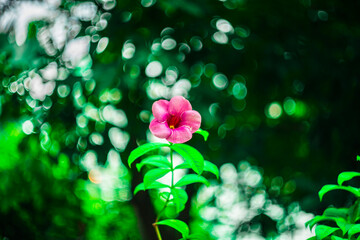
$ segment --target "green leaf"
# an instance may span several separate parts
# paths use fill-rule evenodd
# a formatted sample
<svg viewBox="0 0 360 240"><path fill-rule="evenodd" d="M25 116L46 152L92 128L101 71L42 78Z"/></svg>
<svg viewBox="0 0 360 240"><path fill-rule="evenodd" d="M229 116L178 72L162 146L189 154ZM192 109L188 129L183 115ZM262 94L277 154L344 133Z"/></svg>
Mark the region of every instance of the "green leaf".
<svg viewBox="0 0 360 240"><path fill-rule="evenodd" d="M131 166L131 165L136 159L149 152L160 148L163 147L169 146L169 144L157 143L147 143L138 147L131 152L129 157L128 160L128 164L130 168Z"/></svg>
<svg viewBox="0 0 360 240"><path fill-rule="evenodd" d="M338 226L342 231L343 235L345 235L353 225L353 224L348 223L347 221L341 218L337 218L335 219L337 226L338 224Z"/></svg>
<svg viewBox="0 0 360 240"><path fill-rule="evenodd" d="M179 187L187 185L194 183L203 183L208 186L210 185L208 181L208 180L201 176L194 174L188 174L183 177L173 186L178 187Z"/></svg>
<svg viewBox="0 0 360 240"><path fill-rule="evenodd" d="M156 155L148 157L144 159L140 162L141 163L135 164L139 172L144 165L149 165L158 167L163 168L171 168L171 164L167 158L163 156L159 155Z"/></svg>
<svg viewBox="0 0 360 240"><path fill-rule="evenodd" d="M211 172L212 173L219 179L219 171L216 165L206 160L204 162L204 167L203 171ZM184 169L191 168L190 164L186 162L180 164L173 169Z"/></svg>
<svg viewBox="0 0 360 240"><path fill-rule="evenodd" d="M349 209L347 208L336 208L330 207L328 208L324 211L323 216L332 217L338 217L346 219L347 218Z"/></svg>
<svg viewBox="0 0 360 240"><path fill-rule="evenodd" d="M205 141L207 141L209 134L210 133L204 130L200 129L199 130L194 133L196 133L202 135Z"/></svg>
<svg viewBox="0 0 360 240"><path fill-rule="evenodd" d="M316 234L318 240L321 240L325 238L333 233L338 230L340 229L338 228L330 227L323 225L318 225L315 230L315 234Z"/></svg>
<svg viewBox="0 0 360 240"><path fill-rule="evenodd" d="M151 185L146 187L146 189L144 183L141 183L135 187L134 191L134 195L140 191L144 191L150 189L158 189L163 188L167 188L171 187L167 185L159 182L154 181Z"/></svg>
<svg viewBox="0 0 360 240"><path fill-rule="evenodd" d="M219 171L218 167L214 164L210 162L205 160L204 163L204 171L207 171L213 173L217 178L218 180L219 178Z"/></svg>
<svg viewBox="0 0 360 240"><path fill-rule="evenodd" d="M189 163L192 169L199 175L203 172L204 164L204 159L200 152L199 152L194 148L188 145L184 144L173 144L175 145L171 145L171 148L183 157L185 161Z"/></svg>
<svg viewBox="0 0 360 240"><path fill-rule="evenodd" d="M135 187L134 191L134 195L135 195L140 191L145 191L144 183L141 183Z"/></svg>
<svg viewBox="0 0 360 240"><path fill-rule="evenodd" d="M308 240L317 240L316 236L314 236L307 239Z"/></svg>
<svg viewBox="0 0 360 240"><path fill-rule="evenodd" d="M346 238L342 238L337 236L331 236L331 240L348 240Z"/></svg>
<svg viewBox="0 0 360 240"><path fill-rule="evenodd" d="M322 216L315 216L314 218L305 223L305 226L310 228L310 231L318 222L325 221L336 221L336 218L332 217Z"/></svg>
<svg viewBox="0 0 360 240"><path fill-rule="evenodd" d="M186 162L184 162L180 164L175 167L174 169L186 169L191 168L190 164Z"/></svg>
<svg viewBox="0 0 360 240"><path fill-rule="evenodd" d="M357 159L355 160L360 161L360 156L358 155L357 154Z"/></svg>
<svg viewBox="0 0 360 240"><path fill-rule="evenodd" d="M353 226L349 229L348 234L350 237L358 233L360 233L360 224L353 224L355 225L351 225Z"/></svg>
<svg viewBox="0 0 360 240"><path fill-rule="evenodd" d="M162 177L171 171L171 169L170 169L156 168L158 169L153 169L148 171L144 176L144 182L145 188L147 188L156 180Z"/></svg>
<svg viewBox="0 0 360 240"><path fill-rule="evenodd" d="M185 207L185 205L188 200L188 196L185 190L178 188L173 188L172 190L171 188L171 193L173 196L172 202L175 204L177 213L180 213Z"/></svg>
<svg viewBox="0 0 360 240"><path fill-rule="evenodd" d="M357 222L360 218L360 208L359 203L360 205L360 199L359 199L357 200L356 200L354 204L349 208L349 213L348 211L349 215L350 221L353 223Z"/></svg>
<svg viewBox="0 0 360 240"><path fill-rule="evenodd" d="M178 231L182 234L183 238L187 239L189 235L189 228L185 222L175 219L165 219L167 220L163 220L156 223L156 225L165 225L170 227L173 228Z"/></svg>
<svg viewBox="0 0 360 240"><path fill-rule="evenodd" d="M339 174L338 179L338 183L340 186L344 183L342 182L348 181L355 177L360 176L360 173L358 172L343 172Z"/></svg>
<svg viewBox="0 0 360 240"><path fill-rule="evenodd" d="M321 190L319 192L319 197L321 202L323 197L327 192L334 190L344 190L353 193L356 197L360 197L360 193L358 189L353 187L347 186L329 185L324 185Z"/></svg>

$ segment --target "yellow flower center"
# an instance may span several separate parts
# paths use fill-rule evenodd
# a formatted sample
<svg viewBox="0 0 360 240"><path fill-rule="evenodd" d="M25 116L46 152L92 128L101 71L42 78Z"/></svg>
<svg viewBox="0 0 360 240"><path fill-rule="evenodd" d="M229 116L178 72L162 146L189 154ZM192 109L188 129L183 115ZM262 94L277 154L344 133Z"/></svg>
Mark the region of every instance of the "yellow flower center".
<svg viewBox="0 0 360 240"><path fill-rule="evenodd" d="M175 128L174 125L170 125L170 127L169 125L170 129L174 129Z"/></svg>

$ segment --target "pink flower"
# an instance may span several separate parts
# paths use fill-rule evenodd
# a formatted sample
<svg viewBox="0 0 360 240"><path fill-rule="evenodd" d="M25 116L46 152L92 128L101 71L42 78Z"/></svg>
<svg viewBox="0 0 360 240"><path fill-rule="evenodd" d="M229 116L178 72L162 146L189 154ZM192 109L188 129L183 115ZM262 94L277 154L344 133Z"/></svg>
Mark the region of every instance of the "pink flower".
<svg viewBox="0 0 360 240"><path fill-rule="evenodd" d="M170 142L175 143L183 143L190 140L192 138L192 134L197 131L200 127L201 123L201 115L196 111L192 110L192 106L188 100L181 96L174 96L170 101L164 100L159 100L155 102L152 106L152 110L154 117L149 126L150 130L156 137L160 138L164 138Z"/></svg>

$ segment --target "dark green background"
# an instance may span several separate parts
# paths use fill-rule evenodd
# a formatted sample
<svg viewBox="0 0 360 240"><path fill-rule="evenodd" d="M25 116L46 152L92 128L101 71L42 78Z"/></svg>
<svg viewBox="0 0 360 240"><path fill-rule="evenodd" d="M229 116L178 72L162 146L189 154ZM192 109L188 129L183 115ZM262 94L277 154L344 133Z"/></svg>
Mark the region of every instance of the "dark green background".
<svg viewBox="0 0 360 240"><path fill-rule="evenodd" d="M276 1L258 0L198 1L159 0L151 7L144 8L139 1L119 0L104 31L99 32L100 36L109 38L109 43L104 53L96 54L96 43L91 44L92 69L96 87L93 92L82 92L88 102L99 108L104 105L98 98L103 92L115 88L120 89L123 98L115 106L126 113L128 124L124 129L130 134L130 141L121 157L126 166L127 155L140 143L145 142L149 122L141 118L140 111L151 111L151 105L155 100L148 97L146 87L150 80L143 71L150 60L159 60L164 67L177 66L180 78L188 78L193 85L188 97L194 107L203 117L202 128L210 132L209 140L204 143L199 135L188 142L219 167L225 163L235 163L245 160L262 169L265 186L270 187L272 178L281 176L284 182L295 181L297 188L289 193L286 189L268 194L284 206L297 200L306 212L319 213L331 203L341 206L351 200L348 195L332 194L320 204L316 194L322 185L335 182L337 174L342 171L359 169L355 160L360 148L358 137L360 117L359 110L359 91L360 5L358 1L322 0ZM154 238L151 225L155 215L148 194L137 195L129 202L106 202L86 196L81 199L75 194L77 184L88 180L87 173L79 167L79 160L86 150L93 149L97 152L99 164L106 162L106 155L111 147L107 132L112 126L106 122L97 128L95 122L88 123L89 132L99 131L104 137L104 145L81 148L77 144L77 139L82 136L88 141L87 136L77 130L76 117L83 109L77 107L71 93L67 98L60 98L56 93L49 97L53 103L51 108L34 111L26 103L25 97L9 91L10 84L33 70L37 71L53 60L61 66L60 51L54 56L48 56L37 41L36 34L46 21L30 22L27 40L21 47L9 40L10 33L0 34L1 147L0 170L0 236L16 239L129 239ZM166 26L175 29L171 36L178 43L188 43L191 49L183 62L177 60L180 51L177 47L172 51L161 50L155 54L149 50L154 39L160 39L160 33ZM235 27L241 27L242 32L229 35L229 44L219 44L211 39L216 30L215 21L221 18L226 19ZM277 102L282 106L287 97L297 102L297 114L290 115L285 112L277 119L269 119L265 113L270 103ZM221 91L213 85L211 67L227 76L230 85ZM39 144L42 138L39 130L45 121L51 125L51 145L46 149ZM29 117L41 120L31 135L21 133L21 123ZM232 95L232 85L235 81L245 83L247 90L246 99L239 100ZM122 58L123 43L129 39L136 47L135 56L129 60ZM85 88L85 80L70 68L70 75L64 82L71 88L78 82ZM204 47L199 51L194 51L190 41L193 36L199 36ZM132 169L131 189L141 181L141 175ZM75 2L63 0L60 8L67 12ZM230 41L236 38L244 45L241 50L235 50ZM131 68L136 65L140 71L139 76L131 77ZM105 210L99 213L91 207L95 201ZM84 22L79 36L89 34L84 29L92 23ZM189 222L190 216L185 213L179 217ZM54 168L62 169L60 175L52 174ZM123 21L127 13L132 13L130 21ZM61 165L61 155L69 165ZM69 135L72 142L67 145L65 140ZM0 15L13 7L1 9ZM189 194L195 194L195 189L189 189ZM217 110L210 113L210 106ZM101 3L96 2L101 12Z"/></svg>

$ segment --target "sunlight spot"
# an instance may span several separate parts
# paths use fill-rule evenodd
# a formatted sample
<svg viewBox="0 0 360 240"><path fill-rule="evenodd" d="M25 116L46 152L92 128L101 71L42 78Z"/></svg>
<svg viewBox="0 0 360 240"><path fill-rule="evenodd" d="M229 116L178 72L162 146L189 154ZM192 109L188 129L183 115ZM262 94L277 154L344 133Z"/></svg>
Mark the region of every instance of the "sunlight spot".
<svg viewBox="0 0 360 240"><path fill-rule="evenodd" d="M228 43L228 39L227 35L224 32L218 31L214 33L212 37L212 40L217 43L221 44L225 44Z"/></svg>
<svg viewBox="0 0 360 240"><path fill-rule="evenodd" d="M284 209L279 206L274 204L270 204L270 205L266 207L265 214L269 216L271 219L275 220L279 220L283 218L284 214L285 214Z"/></svg>
<svg viewBox="0 0 360 240"><path fill-rule="evenodd" d="M162 64L158 61L151 61L147 66L145 70L145 74L149 77L154 78L158 76L162 73L163 68Z"/></svg>
<svg viewBox="0 0 360 240"><path fill-rule="evenodd" d="M45 79L49 81L57 80L56 79L58 74L57 63L55 62L51 62L44 68L40 70L41 76Z"/></svg>
<svg viewBox="0 0 360 240"><path fill-rule="evenodd" d="M244 172L244 180L246 184L247 185L252 187L256 187L257 185L261 183L262 179L262 177L260 173L256 170L252 169Z"/></svg>
<svg viewBox="0 0 360 240"><path fill-rule="evenodd" d="M214 75L212 79L213 81L213 85L214 83L215 87L221 90L225 89L227 87L228 81L227 77L224 74L218 73Z"/></svg>
<svg viewBox="0 0 360 240"><path fill-rule="evenodd" d="M115 149L121 152L124 151L130 139L130 135L126 132L121 130L121 129L115 127L111 127L108 133L111 144L115 147Z"/></svg>
<svg viewBox="0 0 360 240"><path fill-rule="evenodd" d="M88 175L89 180L94 183L97 184L99 184L101 181L101 175L99 171L95 169L94 169L90 170L90 171Z"/></svg>
<svg viewBox="0 0 360 240"><path fill-rule="evenodd" d="M97 163L97 155L95 151L93 150L88 150L83 156L80 162L82 167L86 170L89 171L94 168L96 167Z"/></svg>
<svg viewBox="0 0 360 240"><path fill-rule="evenodd" d="M64 98L68 96L70 92L70 87L66 85L60 85L57 89L58 94L60 98Z"/></svg>
<svg viewBox="0 0 360 240"><path fill-rule="evenodd" d="M149 84L146 89L147 95L152 99L164 98L167 95L168 91L168 87L167 87L162 83L159 81L149 81Z"/></svg>
<svg viewBox="0 0 360 240"><path fill-rule="evenodd" d="M165 83L166 85L170 85L174 84L178 76L178 71L176 67L175 66L171 66L166 69L165 74L166 78L165 79Z"/></svg>
<svg viewBox="0 0 360 240"><path fill-rule="evenodd" d="M126 127L128 123L128 121L126 115L124 111L120 109L116 109L113 105L108 105L102 109L101 113L104 120L118 127Z"/></svg>
<svg viewBox="0 0 360 240"><path fill-rule="evenodd" d="M285 111L288 115L293 115L295 113L296 107L296 103L292 98L288 97L286 98L285 98L283 106Z"/></svg>
<svg viewBox="0 0 360 240"><path fill-rule="evenodd" d="M125 42L125 43L122 50L122 54L123 58L127 59L131 59L134 56L136 48L134 44L130 42Z"/></svg>
<svg viewBox="0 0 360 240"><path fill-rule="evenodd" d="M97 6L92 2L82 2L84 3L80 3L72 7L71 10L72 15L78 18L83 21L90 21L96 16L97 10Z"/></svg>
<svg viewBox="0 0 360 240"><path fill-rule="evenodd" d="M33 133L34 127L33 123L29 120L25 121L22 125L22 129L24 133L28 135L32 133Z"/></svg>
<svg viewBox="0 0 360 240"><path fill-rule="evenodd" d="M102 145L104 141L104 140L101 134L96 132L95 132L91 134L90 137L90 143L92 143L94 145Z"/></svg>
<svg viewBox="0 0 360 240"><path fill-rule="evenodd" d="M156 0L141 0L141 3L143 7L150 7L156 3Z"/></svg>
<svg viewBox="0 0 360 240"><path fill-rule="evenodd" d="M216 24L216 28L220 31L226 33L234 32L232 31L234 30L230 22L224 19L220 19L218 20L217 20Z"/></svg>
<svg viewBox="0 0 360 240"><path fill-rule="evenodd" d="M274 102L270 104L267 109L266 112L265 111L267 117L273 119L278 119L282 114L282 110L281 106L278 102Z"/></svg>
<svg viewBox="0 0 360 240"><path fill-rule="evenodd" d="M247 94L247 90L246 86L242 83L235 83L235 84L232 89L232 94L233 92L234 97L240 100L245 98Z"/></svg>
<svg viewBox="0 0 360 240"><path fill-rule="evenodd" d="M250 30L246 28L242 27L236 27L235 29L235 33L240 37L245 38L249 37L250 33Z"/></svg>
<svg viewBox="0 0 360 240"><path fill-rule="evenodd" d="M86 127L88 123L88 119L82 114L78 114L76 118L76 122L77 124L80 128L84 128Z"/></svg>
<svg viewBox="0 0 360 240"><path fill-rule="evenodd" d="M96 51L99 54L103 52L106 48L109 42L109 38L105 37L104 37L100 39L97 46Z"/></svg>
<svg viewBox="0 0 360 240"><path fill-rule="evenodd" d="M232 39L231 43L234 49L239 50L245 49L243 48L245 47L242 40L238 38L234 38L236 39Z"/></svg>
<svg viewBox="0 0 360 240"><path fill-rule="evenodd" d="M161 45L163 49L167 50L171 50L175 48L177 43L176 42L175 40L171 38L169 38L162 40L162 41Z"/></svg>
<svg viewBox="0 0 360 240"><path fill-rule="evenodd" d="M185 43L180 43L179 46L179 52L185 53L187 54L191 52L191 49L189 45Z"/></svg>

